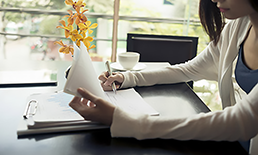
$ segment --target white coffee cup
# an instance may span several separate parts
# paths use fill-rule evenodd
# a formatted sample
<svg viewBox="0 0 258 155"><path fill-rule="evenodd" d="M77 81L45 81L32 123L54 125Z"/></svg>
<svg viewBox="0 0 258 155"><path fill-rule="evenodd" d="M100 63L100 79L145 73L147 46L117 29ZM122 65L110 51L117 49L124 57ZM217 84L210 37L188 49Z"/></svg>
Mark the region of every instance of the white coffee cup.
<svg viewBox="0 0 258 155"><path fill-rule="evenodd" d="M125 52L123 53L119 53L118 56L118 61L124 69L130 70L133 69L134 66L139 62L140 54L136 52Z"/></svg>

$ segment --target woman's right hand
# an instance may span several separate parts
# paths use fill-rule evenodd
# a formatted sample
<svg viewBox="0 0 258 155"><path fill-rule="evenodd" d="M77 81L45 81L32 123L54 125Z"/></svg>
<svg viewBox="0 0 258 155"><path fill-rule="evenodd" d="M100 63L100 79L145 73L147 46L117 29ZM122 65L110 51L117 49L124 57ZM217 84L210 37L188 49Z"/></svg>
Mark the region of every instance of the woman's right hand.
<svg viewBox="0 0 258 155"><path fill-rule="evenodd" d="M118 88L119 88L123 82L124 81L124 77L123 74L122 74L118 72L113 72L112 75L108 75L110 74L106 71L107 72L103 72L99 77L100 82L101 80L101 85L103 89L103 90L107 91L105 90L112 90L112 86L111 86L114 81L117 89Z"/></svg>

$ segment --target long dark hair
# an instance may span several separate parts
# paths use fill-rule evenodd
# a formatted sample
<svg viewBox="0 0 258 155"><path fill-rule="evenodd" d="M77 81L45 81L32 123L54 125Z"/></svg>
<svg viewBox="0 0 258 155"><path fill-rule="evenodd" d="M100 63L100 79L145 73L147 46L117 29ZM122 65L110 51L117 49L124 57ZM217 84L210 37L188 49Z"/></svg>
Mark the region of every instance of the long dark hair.
<svg viewBox="0 0 258 155"><path fill-rule="evenodd" d="M249 0L253 8L258 12L258 1L256 0Z"/></svg>
<svg viewBox="0 0 258 155"><path fill-rule="evenodd" d="M225 24L225 19L223 15L221 13L218 7L215 5L218 5L210 0L200 0L199 11L199 15L201 23L204 29L208 35L210 39L210 41L214 41L215 45L218 43L220 36L222 30ZM250 3L254 9L258 12L258 0L249 0Z"/></svg>
<svg viewBox="0 0 258 155"><path fill-rule="evenodd" d="M199 15L201 23L204 29L208 35L210 39L210 41L214 41L215 45L218 43L220 36L222 30L225 24L225 19L223 15L221 13L219 9L216 5L216 3L214 3L210 0L200 0L199 11Z"/></svg>

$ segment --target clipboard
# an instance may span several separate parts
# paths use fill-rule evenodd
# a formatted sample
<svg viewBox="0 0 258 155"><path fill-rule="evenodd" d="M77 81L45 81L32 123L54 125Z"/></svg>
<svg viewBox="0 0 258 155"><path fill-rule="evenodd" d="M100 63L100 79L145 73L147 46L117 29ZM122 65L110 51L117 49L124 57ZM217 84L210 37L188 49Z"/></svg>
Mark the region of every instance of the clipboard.
<svg viewBox="0 0 258 155"><path fill-rule="evenodd" d="M57 93L36 94L32 94L32 95L28 97L24 112L21 119L17 129L17 133L18 137L38 134L55 133L65 132L80 131L84 130L101 129L105 129L110 127L94 122L86 121L76 112L74 112L75 119L65 119L61 121L54 117L52 121L51 122L50 118L46 118L46 122L42 122L38 121L34 118L37 114L41 113L42 115L42 110L48 110L43 107L39 105L42 104L51 104L55 103L50 101L52 97L57 97L61 98L66 96L67 98L62 102L67 103L67 108L69 107L72 112L72 110L68 104L72 96L63 92L55 92ZM47 114L47 111L46 113L44 112L43 114ZM45 102L48 100L50 102Z"/></svg>
<svg viewBox="0 0 258 155"><path fill-rule="evenodd" d="M23 116L24 119L28 119L31 115L32 116L36 114L37 107L38 105L38 101L34 99L33 99L29 101L26 106L25 109Z"/></svg>

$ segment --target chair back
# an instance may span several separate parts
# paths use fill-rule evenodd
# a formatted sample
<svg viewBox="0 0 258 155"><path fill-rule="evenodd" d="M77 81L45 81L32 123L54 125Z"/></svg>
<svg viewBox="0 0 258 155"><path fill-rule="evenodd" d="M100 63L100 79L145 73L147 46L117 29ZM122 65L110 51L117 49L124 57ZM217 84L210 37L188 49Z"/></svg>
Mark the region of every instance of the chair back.
<svg viewBox="0 0 258 155"><path fill-rule="evenodd" d="M159 35L140 34L136 34L128 33L127 36L127 52L131 51L140 53L140 62L168 62L172 65L176 64L183 63L194 58L197 54L198 37L179 36ZM189 85L193 88L193 84L190 81Z"/></svg>
<svg viewBox="0 0 258 155"><path fill-rule="evenodd" d="M141 54L140 58L140 62L168 62L172 65L182 63L187 61L195 57L197 53L198 37L172 36L162 35L158 35L136 34L129 34L131 33L127 34L127 51L132 51L137 52Z"/></svg>

